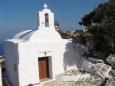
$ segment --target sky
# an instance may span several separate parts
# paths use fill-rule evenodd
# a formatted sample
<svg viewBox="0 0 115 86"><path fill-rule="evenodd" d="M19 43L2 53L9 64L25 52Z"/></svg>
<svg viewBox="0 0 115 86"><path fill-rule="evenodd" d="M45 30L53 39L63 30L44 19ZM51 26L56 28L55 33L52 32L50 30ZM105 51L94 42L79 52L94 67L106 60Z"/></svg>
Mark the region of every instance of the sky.
<svg viewBox="0 0 115 86"><path fill-rule="evenodd" d="M54 11L55 16L55 20L56 20L60 23L60 27L61 27L65 30L69 30L80 29L82 28L78 23L83 16L93 10L97 5L106 1L108 0L0 0L0 40L2 40L10 38L19 32L24 30L33 29L35 30L37 27L37 12L42 9L43 9L43 4L46 2L50 10L51 9L53 13Z"/></svg>

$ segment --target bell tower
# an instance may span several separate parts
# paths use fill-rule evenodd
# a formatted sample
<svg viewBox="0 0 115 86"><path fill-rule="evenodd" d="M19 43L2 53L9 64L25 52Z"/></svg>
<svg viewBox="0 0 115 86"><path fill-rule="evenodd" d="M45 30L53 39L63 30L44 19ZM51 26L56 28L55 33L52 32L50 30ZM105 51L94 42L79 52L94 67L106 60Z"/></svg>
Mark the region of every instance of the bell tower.
<svg viewBox="0 0 115 86"><path fill-rule="evenodd" d="M38 12L38 29L51 29L49 28L54 29L54 13L50 11L52 10L48 9L48 7L46 3L45 3L43 7L45 8L43 10Z"/></svg>

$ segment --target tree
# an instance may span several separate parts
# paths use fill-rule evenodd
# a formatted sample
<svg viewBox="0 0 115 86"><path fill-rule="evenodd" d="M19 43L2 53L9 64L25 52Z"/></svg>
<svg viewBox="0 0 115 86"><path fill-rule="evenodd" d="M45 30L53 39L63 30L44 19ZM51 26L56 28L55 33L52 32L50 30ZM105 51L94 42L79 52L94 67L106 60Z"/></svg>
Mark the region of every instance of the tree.
<svg viewBox="0 0 115 86"><path fill-rule="evenodd" d="M90 13L85 15L81 20L79 23L81 25L86 26L87 30L88 33L89 31L92 35L93 33L94 39L96 43L95 47L94 47L96 51L98 51L106 53L107 55L114 51L113 47L113 43L115 43L115 0L110 0L110 1L100 4L91 12Z"/></svg>

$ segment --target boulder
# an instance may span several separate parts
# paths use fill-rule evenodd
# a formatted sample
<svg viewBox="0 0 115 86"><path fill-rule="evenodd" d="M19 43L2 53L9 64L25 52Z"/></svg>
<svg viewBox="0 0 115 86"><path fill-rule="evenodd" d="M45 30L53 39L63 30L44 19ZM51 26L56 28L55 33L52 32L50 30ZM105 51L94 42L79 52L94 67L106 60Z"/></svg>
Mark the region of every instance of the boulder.
<svg viewBox="0 0 115 86"><path fill-rule="evenodd" d="M106 60L107 63L111 65L114 70L115 68L115 57L111 56L109 56Z"/></svg>

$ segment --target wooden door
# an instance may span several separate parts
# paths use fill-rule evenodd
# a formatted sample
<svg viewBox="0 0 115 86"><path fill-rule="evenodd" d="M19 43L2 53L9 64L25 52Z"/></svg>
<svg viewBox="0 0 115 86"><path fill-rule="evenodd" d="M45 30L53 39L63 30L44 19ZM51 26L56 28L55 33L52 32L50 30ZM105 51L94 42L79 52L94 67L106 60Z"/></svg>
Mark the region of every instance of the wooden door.
<svg viewBox="0 0 115 86"><path fill-rule="evenodd" d="M48 57L42 57L44 58L39 58L38 61L39 65L38 63L39 67L39 78L42 79L49 78L49 67L48 63L49 65L48 61Z"/></svg>

